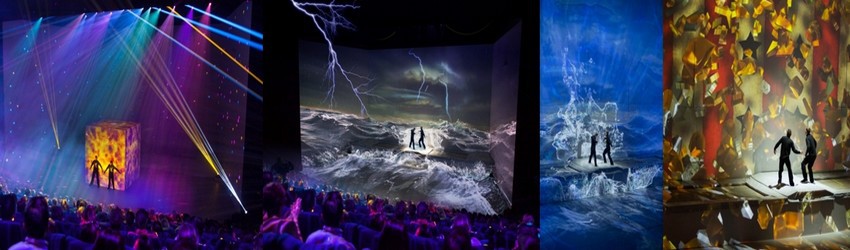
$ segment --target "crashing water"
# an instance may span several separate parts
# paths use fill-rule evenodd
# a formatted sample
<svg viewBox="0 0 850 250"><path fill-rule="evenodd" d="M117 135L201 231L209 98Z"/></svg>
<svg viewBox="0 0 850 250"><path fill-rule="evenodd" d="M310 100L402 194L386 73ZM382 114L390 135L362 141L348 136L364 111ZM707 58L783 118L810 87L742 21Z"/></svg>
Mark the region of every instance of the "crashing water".
<svg viewBox="0 0 850 250"><path fill-rule="evenodd" d="M576 158L589 155L590 150L583 150L591 147L590 137L597 133L597 152L601 153L604 146L604 139L607 132L612 143L611 149L612 154L620 150L623 145L623 134L618 127L618 105L613 102L607 102L600 105L593 97L593 92L581 88L582 82L589 77L590 72L589 68L593 65L593 58L585 62L574 62L567 59L567 49L562 53L563 61L562 67L563 81L569 92L569 101L565 107L560 108L558 112L548 118L547 127L541 132L541 136L547 135L551 137L551 146L557 150L555 156L567 166Z"/></svg>
<svg viewBox="0 0 850 250"><path fill-rule="evenodd" d="M621 194L647 188L652 185L654 179L660 174L661 170L660 165L651 165L646 167L629 169L625 181L616 180L609 176L604 172L579 174L570 177L563 182L561 178L551 177L541 178L540 182L541 198L541 202L555 202Z"/></svg>
<svg viewBox="0 0 850 250"><path fill-rule="evenodd" d="M463 123L432 122L405 123L376 121L347 114L302 108L301 115L302 147L302 174L339 189L352 192L370 193L393 199L431 202L445 206L485 214L496 214L507 208L508 202L499 192L493 173L494 161L490 154L491 146L498 143L491 138L501 138L511 133L510 125L492 135ZM420 127L425 128L426 148L409 148L410 129L416 127L415 137L418 141Z"/></svg>

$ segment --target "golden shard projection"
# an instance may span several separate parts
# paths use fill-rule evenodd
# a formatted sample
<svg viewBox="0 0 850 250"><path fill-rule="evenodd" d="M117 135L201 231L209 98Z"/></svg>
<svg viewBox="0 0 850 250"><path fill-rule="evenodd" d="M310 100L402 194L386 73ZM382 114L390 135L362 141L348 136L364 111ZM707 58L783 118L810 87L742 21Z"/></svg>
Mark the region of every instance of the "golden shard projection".
<svg viewBox="0 0 850 250"><path fill-rule="evenodd" d="M664 108L665 114L664 143L664 183L665 248L700 248L750 246L755 249L804 248L799 238L846 230L850 220L850 88L850 12L850 1L756 0L691 0L687 1L668 1L663 4L665 27L682 27L678 30L664 29ZM777 174L781 150L773 148L789 129L793 132L790 138L801 152L806 150L807 128L815 140L812 169L816 183L802 182L801 163L807 155L793 153L789 156L795 185L791 186L786 171L780 181ZM788 241L778 247L752 244L764 241Z"/></svg>
<svg viewBox="0 0 850 250"><path fill-rule="evenodd" d="M135 179L137 179L140 171L140 127L138 123L119 121L103 121L87 126L85 133L86 141L86 161L84 166L86 170L85 182L89 184L92 180L93 172L96 168L100 173L94 174L95 178L99 178L99 185L108 188L110 173L113 175L114 189L120 190L124 190L132 184ZM109 166L115 166L111 169ZM95 162L100 164L93 164Z"/></svg>
<svg viewBox="0 0 850 250"><path fill-rule="evenodd" d="M802 236L804 229L803 211L784 211L779 215L774 218L774 226L773 230L774 234L774 239L780 239L787 238L798 237Z"/></svg>

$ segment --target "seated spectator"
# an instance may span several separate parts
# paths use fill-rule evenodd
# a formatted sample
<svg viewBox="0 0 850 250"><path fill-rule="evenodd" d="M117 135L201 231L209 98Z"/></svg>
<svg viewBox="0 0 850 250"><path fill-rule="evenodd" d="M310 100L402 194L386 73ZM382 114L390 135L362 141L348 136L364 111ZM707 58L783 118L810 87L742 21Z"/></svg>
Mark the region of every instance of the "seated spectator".
<svg viewBox="0 0 850 250"><path fill-rule="evenodd" d="M12 220L17 210L17 199L15 194L7 194L2 196L2 199L0 199L0 219L8 221Z"/></svg>
<svg viewBox="0 0 850 250"><path fill-rule="evenodd" d="M179 250L190 250L199 249L200 244L198 235L196 230L194 226L189 223L185 223L179 227L178 232L175 243L172 249Z"/></svg>
<svg viewBox="0 0 850 250"><path fill-rule="evenodd" d="M539 231L534 222L534 217L527 214L523 216L522 222L519 226L517 233L517 237L515 245L513 249L516 250L539 249L539 242L538 235Z"/></svg>
<svg viewBox="0 0 850 250"><path fill-rule="evenodd" d="M397 223L392 221L387 221L383 227L379 238L378 249L376 250L405 250L409 249L409 236L405 231L403 225Z"/></svg>
<svg viewBox="0 0 850 250"><path fill-rule="evenodd" d="M345 240L342 236L342 229L340 228L341 220L343 213L342 200L339 192L334 191L334 192L329 193L322 205L322 212L321 217L324 222L323 228L309 235L304 244L318 245L325 248L346 249L355 249L353 245Z"/></svg>
<svg viewBox="0 0 850 250"><path fill-rule="evenodd" d="M303 240L297 221L301 206L301 198L297 199L286 215L281 215L283 206L288 203L289 199L283 186L278 183L268 183L263 190L263 208L264 212L262 224L260 228L260 233L279 233L277 234L287 233L300 240Z"/></svg>
<svg viewBox="0 0 850 250"><path fill-rule="evenodd" d="M49 215L47 203L45 197L34 197L25 208L24 215L24 227L27 233L25 240L8 248L11 250L23 250L32 249L36 250L47 249L47 243L45 236L49 222Z"/></svg>
<svg viewBox="0 0 850 250"><path fill-rule="evenodd" d="M97 238L94 243L93 250L103 250L124 249L124 243L118 231L106 230L107 231L100 232L97 236Z"/></svg>
<svg viewBox="0 0 850 250"><path fill-rule="evenodd" d="M456 250L459 249L480 249L482 246L479 240L472 236L472 233L469 219L463 212L454 217L450 233L444 243L444 249Z"/></svg>

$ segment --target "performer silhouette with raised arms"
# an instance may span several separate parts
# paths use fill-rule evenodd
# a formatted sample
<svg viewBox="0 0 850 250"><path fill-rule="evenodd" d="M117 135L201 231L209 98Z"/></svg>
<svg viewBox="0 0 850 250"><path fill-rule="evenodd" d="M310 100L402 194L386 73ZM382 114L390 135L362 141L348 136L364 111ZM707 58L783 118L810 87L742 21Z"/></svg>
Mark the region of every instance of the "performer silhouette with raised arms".
<svg viewBox="0 0 850 250"><path fill-rule="evenodd" d="M610 133L608 132L607 131L604 139L605 147L605 148L603 152L603 162L606 162L606 154L608 162L610 162L611 165L614 165L613 160L611 157L611 145L612 143L610 137Z"/></svg>
<svg viewBox="0 0 850 250"><path fill-rule="evenodd" d="M411 133L409 147L414 150L415 150L416 145L415 142L415 127L411 129Z"/></svg>
<svg viewBox="0 0 850 250"><path fill-rule="evenodd" d="M801 166L803 177L802 183L814 183L813 172L813 164L815 161L817 152L816 151L817 143L811 134L811 129L806 127L806 150L804 155L804 159ZM807 174L807 167L808 169L808 177Z"/></svg>
<svg viewBox="0 0 850 250"><path fill-rule="evenodd" d="M99 187L99 174L102 169L102 165L101 164L98 160L98 156L96 155L90 166L91 170L92 168L92 173L90 183L91 186L94 182L96 182L98 187Z"/></svg>
<svg viewBox="0 0 850 250"><path fill-rule="evenodd" d="M122 173L120 171L117 167L116 168L112 161L110 161L110 163L104 171L107 172L108 172L108 181L109 179L108 185L108 189L115 189L114 184L114 172Z"/></svg>
<svg viewBox="0 0 850 250"><path fill-rule="evenodd" d="M598 166L597 164L596 147L598 142L597 139L597 134L595 134L591 136L591 143L590 152L590 156L588 160L588 163L591 163L591 160L593 160L594 166Z"/></svg>
<svg viewBox="0 0 850 250"><path fill-rule="evenodd" d="M778 186L782 183L782 179L783 165L787 166L790 186L794 186L793 175L789 158L791 153L792 149L794 153L798 154L802 153L794 147L794 142L790 138L792 132L789 128L786 132L786 136L782 137L775 145L774 150L774 155L776 152L776 148L781 146L779 166L779 177L777 185Z"/></svg>

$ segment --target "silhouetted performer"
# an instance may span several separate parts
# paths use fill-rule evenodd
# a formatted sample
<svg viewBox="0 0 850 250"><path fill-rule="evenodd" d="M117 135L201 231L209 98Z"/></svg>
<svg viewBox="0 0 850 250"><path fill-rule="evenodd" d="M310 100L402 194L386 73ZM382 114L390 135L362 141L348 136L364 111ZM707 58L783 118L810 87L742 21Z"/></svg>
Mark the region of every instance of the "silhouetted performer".
<svg viewBox="0 0 850 250"><path fill-rule="evenodd" d="M416 147L415 140L415 129L414 127L411 131L410 141L409 146L410 148L415 150L415 145Z"/></svg>
<svg viewBox="0 0 850 250"><path fill-rule="evenodd" d="M119 174L120 172L121 171L116 168L111 160L110 163L104 171L107 172L108 172L108 178L109 180L108 185L108 189L115 189L114 186L114 172L116 172L116 170Z"/></svg>
<svg viewBox="0 0 850 250"><path fill-rule="evenodd" d="M592 159L593 160L594 166L599 166L597 165L596 146L598 142L597 139L597 134L595 134L591 136L591 139L590 156L587 163L590 163Z"/></svg>
<svg viewBox="0 0 850 250"><path fill-rule="evenodd" d="M612 143L610 137L609 132L606 132L606 135L604 139L605 144L605 148L603 152L603 162L606 162L606 156L607 154L607 158L611 165L614 165L613 160L611 157L611 145Z"/></svg>
<svg viewBox="0 0 850 250"><path fill-rule="evenodd" d="M94 160L92 162L90 166L91 170L92 168L92 173L90 183L91 186L94 182L96 182L98 187L99 187L99 174L102 169L102 167L101 163L97 160L98 156L96 156Z"/></svg>
<svg viewBox="0 0 850 250"><path fill-rule="evenodd" d="M421 148L422 147L424 149L426 148L424 139L425 137L424 131L421 126L420 129L420 137L418 142Z"/></svg>
<svg viewBox="0 0 850 250"><path fill-rule="evenodd" d="M791 186L794 186L793 175L789 158L790 157L790 153L793 149L793 153L800 154L801 152L795 148L793 141L789 137L793 134L789 128L786 132L786 136L782 137L776 144L774 148L774 155L777 148L781 146L781 151L779 165L779 173L778 185L782 183L782 179L783 165L787 166L789 178L789 182Z"/></svg>
<svg viewBox="0 0 850 250"><path fill-rule="evenodd" d="M814 183L813 172L812 168L816 158L816 151L817 143L811 134L811 129L806 127L806 150L804 155L804 159L801 167L803 175L803 179L802 183ZM807 174L807 166L808 168L808 177Z"/></svg>

